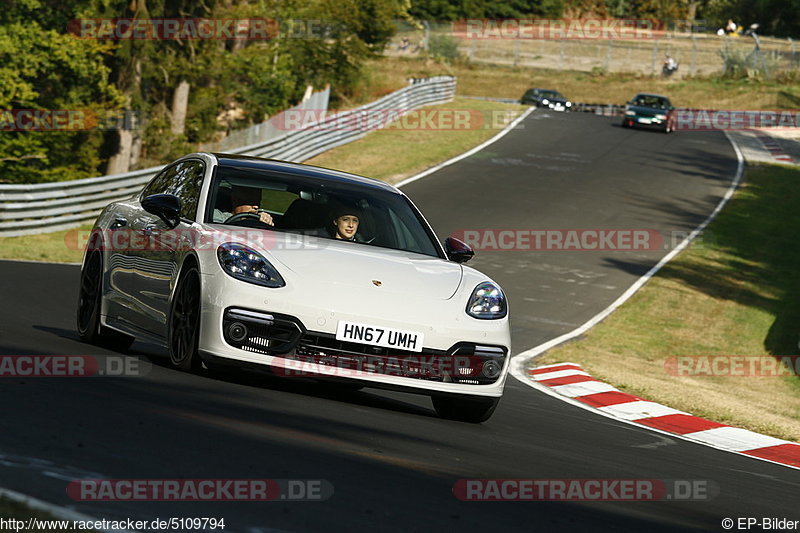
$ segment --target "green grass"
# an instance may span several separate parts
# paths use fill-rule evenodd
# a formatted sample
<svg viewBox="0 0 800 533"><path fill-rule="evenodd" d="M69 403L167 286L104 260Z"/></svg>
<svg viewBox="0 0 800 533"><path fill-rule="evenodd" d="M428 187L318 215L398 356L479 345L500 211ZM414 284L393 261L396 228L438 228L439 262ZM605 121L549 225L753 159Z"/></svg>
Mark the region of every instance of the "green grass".
<svg viewBox="0 0 800 533"><path fill-rule="evenodd" d="M456 98L453 102L429 107L411 113L400 123L389 124L386 128L371 134L362 139L326 152L305 163L366 175L393 183L466 151L497 134L507 122L519 115L526 108L520 105ZM448 127L448 117L452 117L457 112L470 112L469 119L459 123L467 126L463 128ZM420 114L426 114L430 117L441 117L443 121L433 120L436 129L415 128L414 124L421 123Z"/></svg>
<svg viewBox="0 0 800 533"><path fill-rule="evenodd" d="M393 90L404 85L407 78L447 74L458 76L457 94L471 96L489 96L519 99L527 88L538 87L555 89L576 102L622 104L638 92L653 92L667 95L677 107L717 109L796 109L800 100L800 84L797 80L779 81L735 80L716 77L701 77L674 79L627 73L591 73L587 72L465 63L452 65L417 58L383 58L370 64L370 84L377 90Z"/></svg>
<svg viewBox="0 0 800 533"><path fill-rule="evenodd" d="M26 260L35 261L60 262L81 262L83 255L83 247L92 224L87 224L74 229L42 234L14 237L0 237L0 259Z"/></svg>
<svg viewBox="0 0 800 533"><path fill-rule="evenodd" d="M702 245L692 246L666 265L649 283L615 313L587 333L583 339L553 349L536 361L535 365L569 361L581 364L592 374L624 390L667 405L721 422L800 442L800 377L732 377L674 376L664 367L668 358L678 356L732 355L773 356L797 354L800 337L800 246L796 245L800 230L799 191L800 169L772 165L750 167L746 183L709 227Z"/></svg>
<svg viewBox="0 0 800 533"><path fill-rule="evenodd" d="M24 531L27 526L27 521L32 518L44 521L62 521L62 519L55 518L51 514L41 511L35 510L21 503L4 497L0 497L0 518L5 519L15 519L25 522L25 525L18 525L20 531ZM38 527L32 531L41 532L54 533L68 531L86 531L91 532L96 530L82 530L72 527L72 520L67 520L70 524L68 528L53 527L49 528L45 527ZM10 527L5 527L4 531L15 531Z"/></svg>

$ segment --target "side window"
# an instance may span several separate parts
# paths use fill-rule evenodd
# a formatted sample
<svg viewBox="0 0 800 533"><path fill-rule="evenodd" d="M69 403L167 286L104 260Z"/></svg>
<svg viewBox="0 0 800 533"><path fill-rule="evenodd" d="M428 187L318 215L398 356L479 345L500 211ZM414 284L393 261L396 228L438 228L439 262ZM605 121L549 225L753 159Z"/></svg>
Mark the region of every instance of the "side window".
<svg viewBox="0 0 800 533"><path fill-rule="evenodd" d="M205 168L202 162L195 160L189 160L170 166L157 175L143 190L142 198L153 194L172 194L181 199L181 217L191 220L195 219Z"/></svg>
<svg viewBox="0 0 800 533"><path fill-rule="evenodd" d="M189 160L176 165L176 172L170 184L165 192L177 196L181 201L181 217L195 221L203 179L205 167L202 162L194 160Z"/></svg>
<svg viewBox="0 0 800 533"><path fill-rule="evenodd" d="M174 165L164 169L151 180L144 188L141 197L143 198L155 194L166 193L169 186L171 184L178 169L178 165Z"/></svg>

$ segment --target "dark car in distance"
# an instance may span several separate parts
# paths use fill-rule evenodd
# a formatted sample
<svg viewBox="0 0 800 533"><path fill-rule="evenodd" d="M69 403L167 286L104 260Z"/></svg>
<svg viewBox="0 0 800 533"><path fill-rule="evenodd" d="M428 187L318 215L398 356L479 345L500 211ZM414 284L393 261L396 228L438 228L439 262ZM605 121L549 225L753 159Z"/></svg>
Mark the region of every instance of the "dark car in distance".
<svg viewBox="0 0 800 533"><path fill-rule="evenodd" d="M533 88L526 91L520 100L523 105L534 105L538 107L542 107L551 109L555 111L569 111L573 103L557 91L544 89Z"/></svg>
<svg viewBox="0 0 800 533"><path fill-rule="evenodd" d="M627 128L638 126L656 127L665 133L669 133L675 130L675 109L668 98L661 95L645 93L639 93L632 98L626 105L622 122L622 126Z"/></svg>

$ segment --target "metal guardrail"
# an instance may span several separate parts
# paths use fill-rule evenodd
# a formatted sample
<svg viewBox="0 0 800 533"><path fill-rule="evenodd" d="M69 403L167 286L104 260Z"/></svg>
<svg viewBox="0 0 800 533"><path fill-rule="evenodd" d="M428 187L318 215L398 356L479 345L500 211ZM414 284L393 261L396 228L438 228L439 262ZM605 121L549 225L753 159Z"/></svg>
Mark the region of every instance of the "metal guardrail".
<svg viewBox="0 0 800 533"><path fill-rule="evenodd" d="M120 174L71 181L23 185L0 185L0 236L16 236L52 232L77 226L95 218L101 209L109 203L136 194L164 166L158 166ZM227 151L232 153L301 162L333 148L362 138L371 131L387 124L379 118L402 115L423 106L451 101L455 94L456 81L454 77L444 76L424 79L416 79L408 86L358 108L324 116L321 120L312 121L303 129L292 130L269 140ZM317 116L323 115L322 110L316 110Z"/></svg>

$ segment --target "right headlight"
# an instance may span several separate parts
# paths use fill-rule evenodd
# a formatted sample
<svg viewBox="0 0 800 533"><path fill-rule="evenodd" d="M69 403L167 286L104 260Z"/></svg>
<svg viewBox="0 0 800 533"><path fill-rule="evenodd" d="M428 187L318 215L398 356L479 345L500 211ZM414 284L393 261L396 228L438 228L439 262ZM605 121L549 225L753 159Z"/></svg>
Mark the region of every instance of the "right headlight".
<svg viewBox="0 0 800 533"><path fill-rule="evenodd" d="M470 297L466 310L467 314L475 318L482 319L499 319L505 317L507 313L507 304L505 296L500 287L490 282L483 282L476 287Z"/></svg>
<svg viewBox="0 0 800 533"><path fill-rule="evenodd" d="M225 272L232 277L247 282L272 288L284 287L286 283L274 267L263 255L244 245L227 241L219 246L217 252L218 261Z"/></svg>
<svg viewBox="0 0 800 533"><path fill-rule="evenodd" d="M627 116L631 116L635 115L635 112L632 110L626 109L625 111L625 115Z"/></svg>

